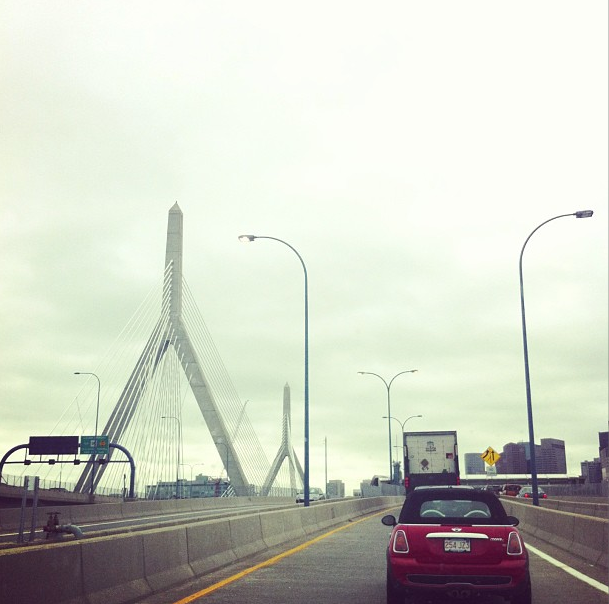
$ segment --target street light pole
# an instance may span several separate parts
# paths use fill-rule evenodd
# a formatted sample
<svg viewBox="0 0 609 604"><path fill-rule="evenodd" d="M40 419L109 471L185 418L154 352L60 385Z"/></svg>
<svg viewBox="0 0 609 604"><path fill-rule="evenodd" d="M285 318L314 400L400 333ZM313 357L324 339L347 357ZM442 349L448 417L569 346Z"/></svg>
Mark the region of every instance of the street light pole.
<svg viewBox="0 0 609 604"><path fill-rule="evenodd" d="M390 389L393 382L400 375L407 373L413 373L419 371L416 369L399 372L388 382L383 377L376 373L363 371L359 371L358 374L363 375L372 375L378 377L385 385L387 392L387 411L388 425L389 447L389 474L390 482L393 483L393 469L392 446L391 416L390 393Z"/></svg>
<svg viewBox="0 0 609 604"><path fill-rule="evenodd" d="M96 414L95 425L95 432L94 439L95 437L94 454L93 459L91 480L90 495L90 502L92 503L94 498L95 478L95 465L97 461L98 431L98 423L99 411L100 397L101 383L99 377L95 373L89 372L74 372L75 375L90 375L96 378L98 383L97 396Z"/></svg>
<svg viewBox="0 0 609 604"><path fill-rule="evenodd" d="M543 226L552 221L563 217L574 216L577 218L587 218L593 215L593 210L587 210L566 214L558 215L543 222L534 229L525 240L520 253L519 264L520 297L521 307L522 331L524 356L525 378L529 440L529 450L531 465L531 479L533 499L533 505L539 506L538 483L535 449L533 420L529 365L525 310L523 279L523 253L528 242L534 233Z"/></svg>
<svg viewBox="0 0 609 604"><path fill-rule="evenodd" d="M227 444L223 442L219 441L212 441L217 445L223 445L226 449L226 463L227 483L229 479L228 466L229 468L229 449Z"/></svg>
<svg viewBox="0 0 609 604"><path fill-rule="evenodd" d="M190 468L190 483L189 494L189 498L192 499L192 481L193 465L191 464L181 463L180 466L189 466Z"/></svg>
<svg viewBox="0 0 609 604"><path fill-rule="evenodd" d="M404 422L400 422L399 418L391 417L389 419L393 419L399 423L400 423L401 427L402 437L402 448L403 452L402 456L404 459L404 438L403 440L404 428L405 424L411 419L416 418L420 418L424 417L420 414L418 415L414 415L407 418ZM383 416L383 419L387 419L387 416Z"/></svg>
<svg viewBox="0 0 609 604"><path fill-rule="evenodd" d="M267 236L241 235L238 239L243 242L252 242L256 239L269 239L283 244L292 250L298 258L302 266L304 273L304 506L308 508L310 501L310 493L309 478L310 474L309 463L309 358L308 327L308 278L306 266L301 256L295 248L285 241L274 237Z"/></svg>
<svg viewBox="0 0 609 604"><path fill-rule="evenodd" d="M325 456L324 454L325 462L325 486L324 490L326 495L326 498L330 498L328 496L327 488L328 484L328 476L327 449L327 437L328 436L324 437L324 450Z"/></svg>
<svg viewBox="0 0 609 604"><path fill-rule="evenodd" d="M179 477L180 459L180 455L181 429L181 423L178 417L174 416L161 416L162 419L175 419L178 423L177 455L176 478L176 500L179 499Z"/></svg>

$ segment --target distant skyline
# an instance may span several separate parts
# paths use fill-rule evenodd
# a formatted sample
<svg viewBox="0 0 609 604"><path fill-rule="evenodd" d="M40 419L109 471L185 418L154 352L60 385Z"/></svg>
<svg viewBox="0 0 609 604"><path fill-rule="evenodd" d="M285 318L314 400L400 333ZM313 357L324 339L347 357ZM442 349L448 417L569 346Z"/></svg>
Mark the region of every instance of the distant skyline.
<svg viewBox="0 0 609 604"><path fill-rule="evenodd" d="M297 257L275 241L238 242L243 233L281 238L299 251L308 270L311 486L323 486L326 464L329 479L342 479L349 494L363 479L388 472L388 448L400 444L396 421L389 441L384 384L358 371L374 372L388 379L404 370L418 369L395 380L391 389L391 414L413 430L457 430L461 453L528 439L517 260L526 237L541 223L557 215L591 209L591 219L560 218L539 229L527 244L523 263L535 438L555 437L567 442L567 472L578 475L581 461L594 458L598 432L608 430L608 291L608 4L604 1L535 0L510 6L479 0L420 2L390 0L374 7L332 0L302 6L270 0L253 3L171 2L0 2L1 131L0 228L1 453L35 435L61 434L64 416L73 414L80 434L90 434L95 425L95 399L80 372L97 372L101 382L99 421L103 426L117 401L102 362L143 303L162 284L168 211L177 201L184 214L184 277L267 457L272 460L281 441L283 386L290 384L293 446L302 464L304 444L303 321L303 273ZM183 396L183 462L219 476L223 464L192 395Z"/></svg>

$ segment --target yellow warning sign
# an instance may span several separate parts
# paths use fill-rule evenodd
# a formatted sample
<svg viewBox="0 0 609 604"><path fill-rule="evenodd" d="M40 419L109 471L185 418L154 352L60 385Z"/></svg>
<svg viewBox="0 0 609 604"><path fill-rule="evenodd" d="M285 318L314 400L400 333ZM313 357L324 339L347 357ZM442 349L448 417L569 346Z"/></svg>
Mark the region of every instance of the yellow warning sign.
<svg viewBox="0 0 609 604"><path fill-rule="evenodd" d="M495 465L495 464L501 457L501 455L495 451L490 445L485 452L481 456L485 463L491 466Z"/></svg>

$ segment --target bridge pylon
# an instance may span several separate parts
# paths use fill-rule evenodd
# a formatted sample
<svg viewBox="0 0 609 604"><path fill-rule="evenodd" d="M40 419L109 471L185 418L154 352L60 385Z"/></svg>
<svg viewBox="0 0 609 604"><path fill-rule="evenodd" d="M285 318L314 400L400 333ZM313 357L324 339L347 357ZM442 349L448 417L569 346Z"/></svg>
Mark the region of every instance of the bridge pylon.
<svg viewBox="0 0 609 604"><path fill-rule="evenodd" d="M297 471L302 485L304 482L304 474L300 463L296 455L292 444L291 429L291 398L289 385L286 383L284 387L283 398L282 439L278 451L263 485L261 494L267 497L284 461L287 459L289 464L290 487L294 493L297 489L296 478Z"/></svg>
<svg viewBox="0 0 609 604"><path fill-rule="evenodd" d="M205 374L205 369L193 344L186 325L182 318L182 303L183 215L177 201L169 211L166 246L165 271L161 317L154 328L134 368L104 429L100 434L108 435L110 442L120 442L151 379L168 349L173 348L179 360L234 490L239 495L250 494L251 488L217 403ZM92 455L78 480L75 491L86 493L90 485L93 460ZM95 473L96 487L108 466L104 464Z"/></svg>

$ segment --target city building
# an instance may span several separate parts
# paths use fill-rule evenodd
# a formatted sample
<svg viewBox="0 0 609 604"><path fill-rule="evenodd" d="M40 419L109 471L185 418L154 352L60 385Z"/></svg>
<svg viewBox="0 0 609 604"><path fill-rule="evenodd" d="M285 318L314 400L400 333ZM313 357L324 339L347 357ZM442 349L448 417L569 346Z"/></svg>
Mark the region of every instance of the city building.
<svg viewBox="0 0 609 604"><path fill-rule="evenodd" d="M464 455L465 467L465 471L466 475L475 474L485 474L485 463L480 454L478 453L467 453Z"/></svg>
<svg viewBox="0 0 609 604"><path fill-rule="evenodd" d="M593 461L584 461L580 463L581 469L581 476L585 479L585 483L593 484L602 482L602 468L600 458L597 458Z"/></svg>
<svg viewBox="0 0 609 604"><path fill-rule="evenodd" d="M567 470L565 448L565 441L552 438L542 438L539 450L536 445L536 452L537 472L543 474L566 474Z"/></svg>
<svg viewBox="0 0 609 604"><path fill-rule="evenodd" d="M503 446L500 460L496 463L497 473L502 474L525 474L529 473L527 459L528 442L526 448L524 443L508 443Z"/></svg>
<svg viewBox="0 0 609 604"><path fill-rule="evenodd" d="M599 432L599 457L601 465L602 479L604 482L609 480L609 461L608 457L609 443L609 432Z"/></svg>
<svg viewBox="0 0 609 604"><path fill-rule="evenodd" d="M193 498L218 497L223 496L231 484L223 480L200 474L192 481L181 479L177 481L160 481L156 484L146 486L146 499L161 500L177 498L182 499Z"/></svg>
<svg viewBox="0 0 609 604"><path fill-rule="evenodd" d="M563 440L552 438L543 438L540 445L535 445L536 470L538 474L567 474L565 444ZM508 443L504 446L501 458L496 464L498 473L513 474L531 474L531 459L529 441L516 443Z"/></svg>
<svg viewBox="0 0 609 604"><path fill-rule="evenodd" d="M341 498L345 498L345 483L341 480L329 480L327 484L326 492L326 496L328 499Z"/></svg>

